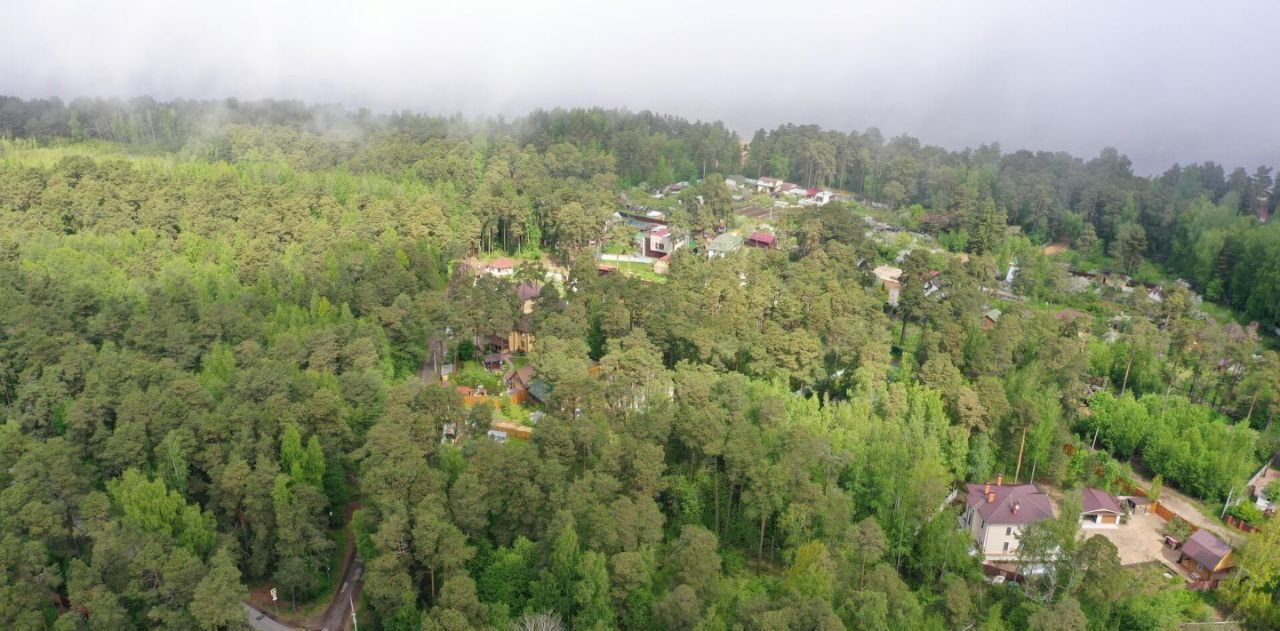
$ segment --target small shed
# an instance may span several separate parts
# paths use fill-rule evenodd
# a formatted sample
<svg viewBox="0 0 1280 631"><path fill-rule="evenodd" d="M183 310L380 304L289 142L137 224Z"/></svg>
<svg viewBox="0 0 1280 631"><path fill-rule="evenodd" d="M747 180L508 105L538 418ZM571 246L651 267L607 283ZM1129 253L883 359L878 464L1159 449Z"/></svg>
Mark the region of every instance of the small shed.
<svg viewBox="0 0 1280 631"><path fill-rule="evenodd" d="M1119 526L1123 511L1117 499L1109 493L1100 489L1090 487L1082 490L1081 528L1115 528Z"/></svg>
<svg viewBox="0 0 1280 631"><path fill-rule="evenodd" d="M718 236L709 243L708 250L708 258L717 258L722 257L741 248L744 242L743 237L729 233L725 233Z"/></svg>
<svg viewBox="0 0 1280 631"><path fill-rule="evenodd" d="M1148 513L1151 503L1148 498L1141 496L1123 496L1121 499L1122 506L1131 513L1136 514L1144 514Z"/></svg>
<svg viewBox="0 0 1280 631"><path fill-rule="evenodd" d="M1190 536L1182 546L1179 562L1197 580L1202 581L1220 578L1236 566L1233 548L1205 529L1200 529Z"/></svg>
<svg viewBox="0 0 1280 631"><path fill-rule="evenodd" d="M899 301L901 285L900 279L903 273L902 269L886 265L882 265L875 268L873 271L879 285L885 289L888 295L888 303L892 306L896 307Z"/></svg>
<svg viewBox="0 0 1280 631"><path fill-rule="evenodd" d="M526 365L505 375L504 380L509 387L516 388L527 389L532 382L534 371L534 366Z"/></svg>
<svg viewBox="0 0 1280 631"><path fill-rule="evenodd" d="M483 356L483 364L485 368L491 371L501 371L505 366L505 355L501 353L494 353Z"/></svg>
<svg viewBox="0 0 1280 631"><path fill-rule="evenodd" d="M752 247L771 249L776 246L776 236L767 232L757 231L753 231L746 240L745 244Z"/></svg>
<svg viewBox="0 0 1280 631"><path fill-rule="evenodd" d="M530 384L527 390L527 396L536 402L541 403L546 403L550 389L547 383L543 380L535 378Z"/></svg>
<svg viewBox="0 0 1280 631"><path fill-rule="evenodd" d="M1003 313L998 309L991 309L983 313L981 325L984 330L990 330L995 327Z"/></svg>

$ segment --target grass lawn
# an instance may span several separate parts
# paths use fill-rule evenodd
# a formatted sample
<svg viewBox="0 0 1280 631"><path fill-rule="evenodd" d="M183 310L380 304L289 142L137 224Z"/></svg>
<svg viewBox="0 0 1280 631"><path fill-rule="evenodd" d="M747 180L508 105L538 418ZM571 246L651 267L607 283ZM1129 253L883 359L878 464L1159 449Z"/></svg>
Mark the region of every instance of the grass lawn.
<svg viewBox="0 0 1280 631"><path fill-rule="evenodd" d="M527 424L529 417L529 410L517 403L509 399L504 397L499 408L495 408L494 420L506 420L516 422L522 424Z"/></svg>
<svg viewBox="0 0 1280 631"><path fill-rule="evenodd" d="M660 275L653 271L653 266L648 264L620 261L611 261L606 264L617 266L621 273L644 280L652 282L664 283L668 281L664 275Z"/></svg>
<svg viewBox="0 0 1280 631"><path fill-rule="evenodd" d="M463 362L453 379L454 384L460 386L466 386L474 389L478 385L484 385L488 393L492 395L500 394L502 390L502 374L492 372L485 368L479 360L470 360Z"/></svg>
<svg viewBox="0 0 1280 631"><path fill-rule="evenodd" d="M626 243L610 242L603 247L603 252L608 254L627 255L635 253L635 247L633 243L629 242Z"/></svg>

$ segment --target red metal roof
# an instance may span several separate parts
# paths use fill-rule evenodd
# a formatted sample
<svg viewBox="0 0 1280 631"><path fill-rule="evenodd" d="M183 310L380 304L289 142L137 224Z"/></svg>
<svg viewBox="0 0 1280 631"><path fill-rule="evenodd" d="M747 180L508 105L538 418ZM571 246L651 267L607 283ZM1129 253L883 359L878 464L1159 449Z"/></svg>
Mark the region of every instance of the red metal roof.
<svg viewBox="0 0 1280 631"><path fill-rule="evenodd" d="M749 235L749 240L767 244L773 244L776 238L775 235L764 232L754 231Z"/></svg>
<svg viewBox="0 0 1280 631"><path fill-rule="evenodd" d="M532 282L525 282L516 286L515 290L517 295L520 300L531 300L539 296L542 288L537 284Z"/></svg>
<svg viewBox="0 0 1280 631"><path fill-rule="evenodd" d="M1053 510L1051 500L1033 484L1011 485L990 485L990 490L995 496L995 500L989 503L984 490L985 484L968 484L967 505L974 508L983 518L985 522L993 524L1026 524L1053 518Z"/></svg>
<svg viewBox="0 0 1280 631"><path fill-rule="evenodd" d="M1094 514L1106 512L1117 514L1122 514L1122 511L1116 499L1110 494L1102 490L1090 487L1082 490L1082 514Z"/></svg>
<svg viewBox="0 0 1280 631"><path fill-rule="evenodd" d="M514 267L514 261L511 260L504 257L500 257L490 264L489 267L493 269L510 269Z"/></svg>

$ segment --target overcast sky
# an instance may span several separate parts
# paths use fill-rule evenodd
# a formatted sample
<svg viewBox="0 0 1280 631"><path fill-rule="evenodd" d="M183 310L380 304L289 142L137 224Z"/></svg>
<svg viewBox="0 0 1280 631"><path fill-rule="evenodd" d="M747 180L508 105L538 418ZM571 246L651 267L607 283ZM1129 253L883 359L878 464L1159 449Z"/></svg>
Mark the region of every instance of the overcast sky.
<svg viewBox="0 0 1280 631"><path fill-rule="evenodd" d="M220 0L216 2L0 0L0 93L26 97L129 96L149 94L158 98L287 97L387 110L518 115L537 107L594 105L656 110L698 119L720 119L744 134L786 122L813 123L845 130L878 127L888 136L905 133L954 149L998 140L1004 148L1062 149L1090 157L1109 144L1129 155L1141 172L1159 171L1174 162L1214 160L1231 165L1280 164L1280 2L1006 1L975 0L923 2L792 1L632 2L557 0L414 2Z"/></svg>

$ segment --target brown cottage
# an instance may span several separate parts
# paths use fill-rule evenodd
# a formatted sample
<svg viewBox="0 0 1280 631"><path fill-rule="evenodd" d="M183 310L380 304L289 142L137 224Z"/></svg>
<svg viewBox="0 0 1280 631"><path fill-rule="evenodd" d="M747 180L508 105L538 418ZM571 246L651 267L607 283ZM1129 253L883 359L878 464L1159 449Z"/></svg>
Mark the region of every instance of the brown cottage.
<svg viewBox="0 0 1280 631"><path fill-rule="evenodd" d="M1190 536L1182 546L1179 563L1190 572L1195 580L1209 580L1223 578L1236 564L1233 548L1205 529L1200 529Z"/></svg>

